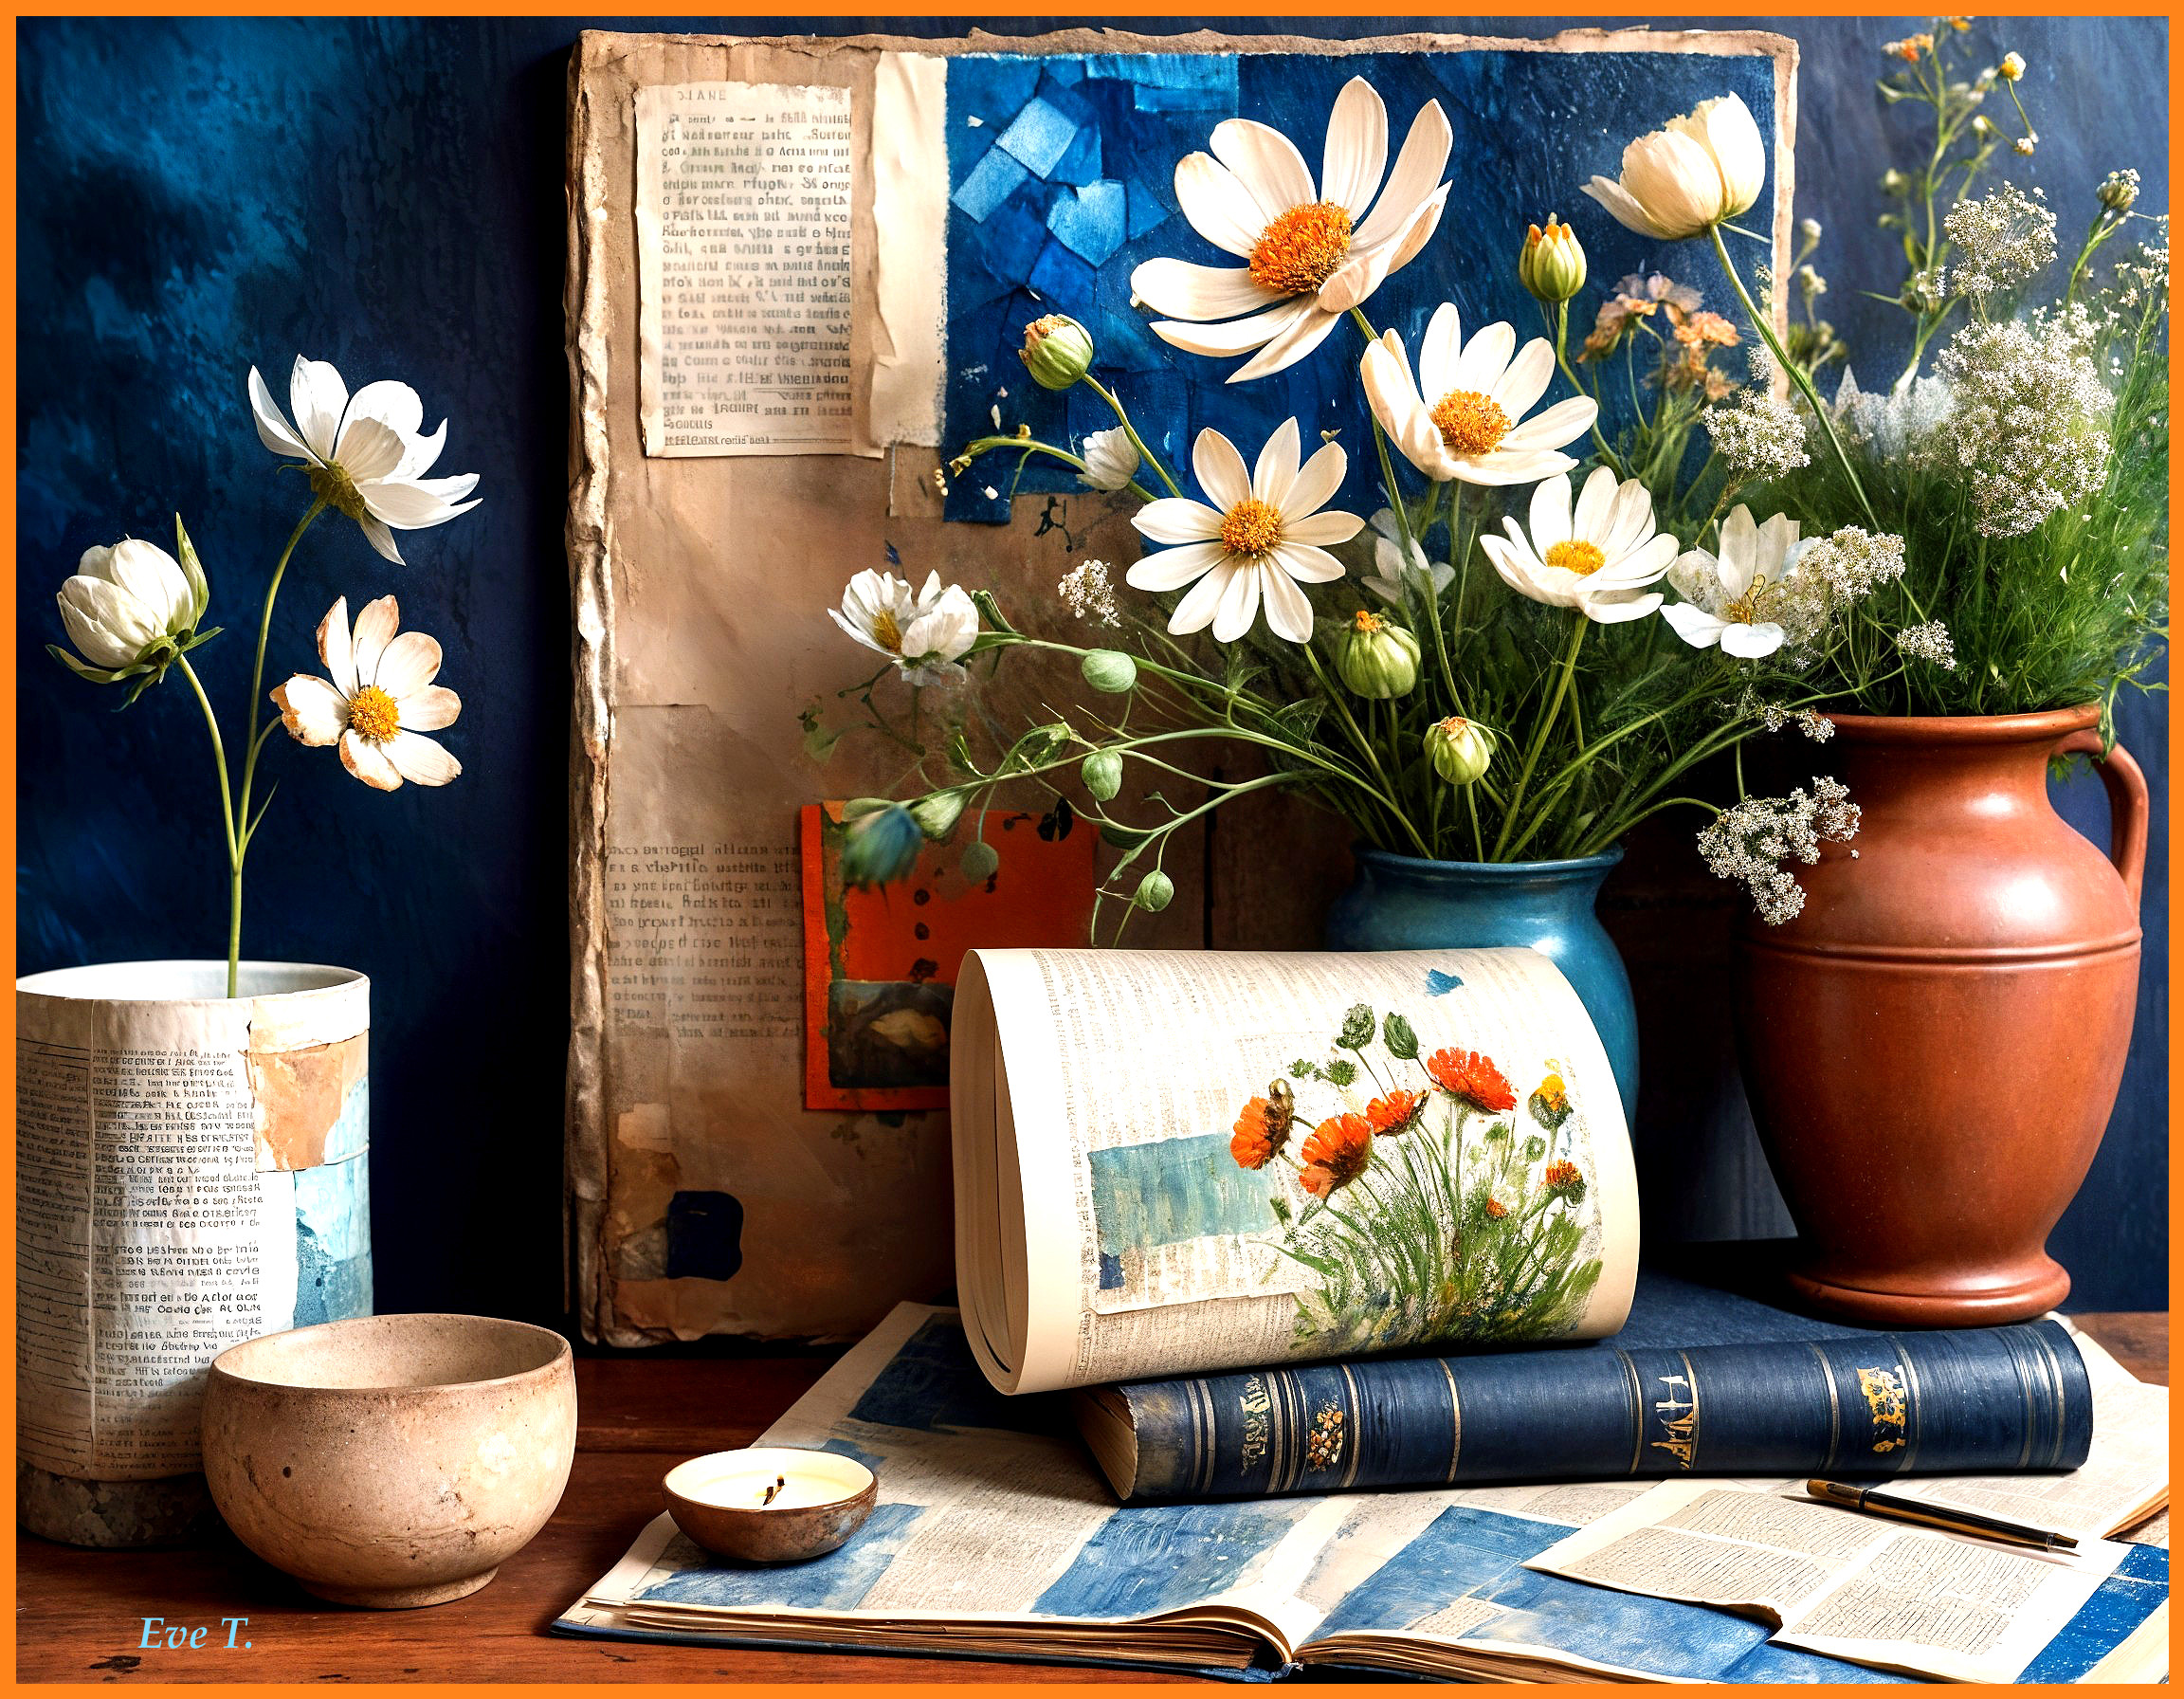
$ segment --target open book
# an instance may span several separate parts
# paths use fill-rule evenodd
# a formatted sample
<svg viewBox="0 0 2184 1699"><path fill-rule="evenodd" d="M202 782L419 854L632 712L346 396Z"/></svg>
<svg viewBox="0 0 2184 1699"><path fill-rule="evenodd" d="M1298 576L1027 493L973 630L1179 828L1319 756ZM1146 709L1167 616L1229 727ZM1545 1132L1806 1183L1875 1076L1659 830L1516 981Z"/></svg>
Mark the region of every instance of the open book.
<svg viewBox="0 0 2184 1699"><path fill-rule="evenodd" d="M1548 958L1526 948L1342 955L1066 950L978 950L966 958L954 999L951 1077L959 1297L974 1355L999 1389L1025 1392L1422 1345L1598 1337L1619 1328L1629 1306L1640 1233L1632 1160L1614 1077L1581 1002Z"/></svg>
<svg viewBox="0 0 2184 1699"><path fill-rule="evenodd" d="M822 1447L858 1456L879 1475L879 1505L844 1548L803 1565L728 1565L691 1545L664 1515L644 1529L627 1556L555 1625L559 1632L625 1638L879 1651L1175 1669L1241 1677L1322 1664L1450 1676L1821 1682L1903 1679L1927 1654L1902 1640L1830 1656L1792 1644L1767 1622L1706 1605L1642 1595L1527 1566L1581 1532L1657 1502L1643 1484L1500 1487L1121 1507L1071 1435L1058 1400L1001 1398L985 1379L954 1312L902 1305L767 1433L763 1443ZM2166 1668L2167 1552L2102 1543L2041 1606L2045 1636L2017 1674L2026 1680L2154 1679ZM1881 1531L1868 1519L1835 1511L1850 1539ZM1876 1599L1872 1608L1893 1624L1908 1615ZM1690 1582L1690 1574L1663 1569L1649 1580Z"/></svg>

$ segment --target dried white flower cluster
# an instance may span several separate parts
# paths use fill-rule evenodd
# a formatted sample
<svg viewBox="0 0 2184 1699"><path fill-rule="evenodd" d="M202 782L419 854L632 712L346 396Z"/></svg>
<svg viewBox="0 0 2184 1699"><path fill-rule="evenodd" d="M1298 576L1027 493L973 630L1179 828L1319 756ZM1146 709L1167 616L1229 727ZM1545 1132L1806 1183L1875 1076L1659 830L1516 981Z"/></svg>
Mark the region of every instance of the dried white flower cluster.
<svg viewBox="0 0 2184 1699"><path fill-rule="evenodd" d="M2169 218L2166 214L2151 220L2155 232L2140 243L2133 256L2119 260L2114 270L2118 286L2117 304L2124 309L2138 306L2142 299L2151 298L2165 311L2170 282Z"/></svg>
<svg viewBox="0 0 2184 1699"><path fill-rule="evenodd" d="M2034 530L2054 512L2090 498L2102 484L2109 444L2106 425L2114 406L2091 349L2095 327L2082 306L2036 313L2025 321L1975 322L1958 333L1937 361L1938 374L1952 393L1951 412L1933 438L1931 451L1940 462L1969 474L1981 534L1991 537L2013 537Z"/></svg>
<svg viewBox="0 0 2184 1699"><path fill-rule="evenodd" d="M1815 778L1811 795L1801 787L1779 798L1749 798L1728 809L1698 835L1699 850L1715 876L1746 884L1761 920L1778 925L1798 915L1805 904L1805 892L1784 864L1793 860L1808 865L1818 862L1822 841L1847 842L1857 834L1861 812L1840 781L1825 776Z"/></svg>
<svg viewBox="0 0 2184 1699"><path fill-rule="evenodd" d="M2006 181L1984 198L1957 202L1944 217L1944 229L1957 255L1949 281L1955 292L1981 298L2022 283L2053 262L2056 253L2055 214L2046 204L2043 192L2035 188L2029 196Z"/></svg>
<svg viewBox="0 0 2184 1699"><path fill-rule="evenodd" d="M1757 389L1745 388L1732 405L1711 409L1704 417L1711 441L1737 481L1778 477L1810 463L1806 419L1793 406Z"/></svg>
<svg viewBox="0 0 2184 1699"><path fill-rule="evenodd" d="M1810 539L1796 556L1794 575L1815 579L1832 605L1862 598L1883 585L1902 576L1905 567L1903 539L1891 533L1873 534L1854 525L1843 527L1825 537Z"/></svg>
<svg viewBox="0 0 2184 1699"><path fill-rule="evenodd" d="M1870 446L1880 456L1903 456L1924 443L1949 416L1952 399L1945 382L1924 375L1884 394L1863 391L1847 369L1834 403L1833 417L1838 429Z"/></svg>
<svg viewBox="0 0 2184 1699"><path fill-rule="evenodd" d="M1897 648L1908 657L1927 661L1946 670L1955 670L1956 663L1953 640L1944 623L1937 620L1903 629L1897 632L1894 639Z"/></svg>
<svg viewBox="0 0 2184 1699"><path fill-rule="evenodd" d="M1733 717L1758 720L1769 732L1779 732L1784 726L1793 724L1811 740L1823 743L1835 736L1836 726L1822 714L1811 708L1795 708L1763 700L1752 686L1746 686L1730 710Z"/></svg>
<svg viewBox="0 0 2184 1699"><path fill-rule="evenodd" d="M1110 579L1110 569L1104 561L1088 558L1064 575L1059 584L1059 594L1064 604L1081 620L1089 619L1099 624L1111 627L1120 625L1120 615Z"/></svg>

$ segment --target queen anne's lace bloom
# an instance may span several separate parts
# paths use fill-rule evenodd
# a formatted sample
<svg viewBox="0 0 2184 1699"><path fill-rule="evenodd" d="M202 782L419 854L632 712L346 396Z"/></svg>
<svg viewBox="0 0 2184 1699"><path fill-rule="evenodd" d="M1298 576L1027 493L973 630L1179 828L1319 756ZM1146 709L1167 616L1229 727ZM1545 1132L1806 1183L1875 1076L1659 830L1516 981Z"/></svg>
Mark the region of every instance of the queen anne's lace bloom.
<svg viewBox="0 0 2184 1699"><path fill-rule="evenodd" d="M1063 602L1078 619L1111 627L1120 624L1120 615L1110 579L1110 567L1102 560L1087 559L1064 575L1059 584L1059 594Z"/></svg>
<svg viewBox="0 0 2184 1699"><path fill-rule="evenodd" d="M1808 865L1818 862L1822 841L1848 842L1858 831L1861 812L1840 781L1826 776L1815 778L1811 794L1799 787L1784 797L1748 798L1725 811L1698 835L1698 846L1710 870L1720 878L1745 883L1762 921L1780 925L1801 912L1806 893L1784 864L1793 861Z"/></svg>
<svg viewBox="0 0 2184 1699"><path fill-rule="evenodd" d="M1738 481L1755 478L1776 478L1810 463L1806 419L1793 405L1759 391L1747 388L1733 405L1712 409L1703 417L1714 447Z"/></svg>
<svg viewBox="0 0 2184 1699"><path fill-rule="evenodd" d="M1927 661L1946 670L1954 670L1956 662L1953 640L1944 623L1937 620L1907 628L1897 632L1894 639L1897 648L1908 657Z"/></svg>
<svg viewBox="0 0 2184 1699"><path fill-rule="evenodd" d="M2038 188L2029 196L2006 181L1984 198L1958 201L1944 217L1944 228L1956 255L1948 279L1955 292L1981 298L2022 283L2051 263L2056 253L2055 216Z"/></svg>
<svg viewBox="0 0 2184 1699"><path fill-rule="evenodd" d="M1974 322L1958 333L1937 361L1938 374L1951 393L1951 410L1931 441L1932 459L1968 475L1981 534L1991 537L2023 536L2066 506L2085 501L2100 488L2105 473L2113 399L2103 384L2091 347L2094 327L2083 308L2034 313L2028 321Z"/></svg>

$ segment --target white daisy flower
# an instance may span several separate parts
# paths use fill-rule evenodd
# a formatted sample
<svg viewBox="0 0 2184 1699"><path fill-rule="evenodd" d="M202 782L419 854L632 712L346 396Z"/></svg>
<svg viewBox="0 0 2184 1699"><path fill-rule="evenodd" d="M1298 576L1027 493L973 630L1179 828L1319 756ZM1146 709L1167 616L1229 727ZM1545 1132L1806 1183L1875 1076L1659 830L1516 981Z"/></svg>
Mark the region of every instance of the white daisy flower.
<svg viewBox="0 0 2184 1699"><path fill-rule="evenodd" d="M1723 652L1741 659L1759 659L1781 649L1788 633L1782 616L1793 615L1793 552L1799 537L1800 521L1781 514L1756 524L1748 506L1739 503L1720 523L1719 556L1699 549L1683 554L1668 574L1668 583L1687 599L1665 606L1662 614L1686 642L1696 648L1719 646Z"/></svg>
<svg viewBox="0 0 2184 1699"><path fill-rule="evenodd" d="M1131 275L1134 296L1169 318L1153 323L1154 332L1177 349L1215 357L1260 351L1228 378L1234 383L1282 371L1314 351L1340 317L1368 299L1387 277L1415 256L1437 227L1450 186L1439 181L1453 137L1438 100L1420 109L1383 188L1388 138L1387 108L1369 82L1355 77L1339 92L1329 120L1318 186L1298 148L1278 131L1248 119L1228 119L1214 128L1209 154L1191 153L1175 168L1176 198L1192 228L1209 242L1247 263L1242 267L1207 266L1163 257L1141 263Z"/></svg>
<svg viewBox="0 0 2184 1699"><path fill-rule="evenodd" d="M1348 458L1338 444L1327 443L1300 466L1300 429L1295 418L1284 421L1265 445L1250 474L1233 444L1217 430L1202 429L1194 443L1192 466L1197 482L1214 505L1177 496L1148 502L1131 521L1145 538L1170 546L1143 557L1130 568L1125 581L1141 591L1165 592L1194 584L1174 609L1167 629L1177 635L1210 628L1217 642L1233 642L1249 630L1264 599L1269 630L1292 643L1308 643L1313 632L1313 610L1298 584L1334 581L1344 575L1343 564L1323 546L1349 541L1363 526L1360 517L1321 507L1342 484Z"/></svg>
<svg viewBox="0 0 2184 1699"><path fill-rule="evenodd" d="M298 742L316 747L338 743L341 761L352 775L372 788L391 792L407 780L428 786L445 785L462 773L460 762L436 740L418 734L452 725L462 707L457 693L433 683L443 660L440 644L419 631L400 632L397 599L390 594L365 605L351 629L345 597L337 598L318 629L318 648L332 681L298 673L270 693L285 728Z"/></svg>
<svg viewBox="0 0 2184 1699"><path fill-rule="evenodd" d="M1544 395L1556 371L1553 347L1538 337L1519 351L1511 324L1490 323L1465 343L1457 306L1445 302L1436 309L1425 332L1414 379L1400 335L1391 328L1364 353L1361 373L1374 416L1407 459L1429 479L1491 486L1531 483L1574 467L1576 460L1559 450L1592 428L1598 405L1586 395L1565 398L1529 420L1524 416Z"/></svg>
<svg viewBox="0 0 2184 1699"><path fill-rule="evenodd" d="M930 685L963 677L959 661L978 636L979 625L975 604L958 585L943 586L937 571L931 574L922 589L914 594L909 581L868 569L853 577L846 588L840 610L829 610L830 618L854 640L896 662L907 683Z"/></svg>
<svg viewBox="0 0 2184 1699"><path fill-rule="evenodd" d="M1613 473L1604 467L1593 470L1573 508L1571 478L1565 473L1540 483L1531 496L1529 539L1513 518L1503 520L1508 539L1483 535L1480 541L1503 580L1525 596L1551 605L1575 608L1595 623L1619 623L1640 618L1662 605L1663 595L1646 591L1667 572L1680 547L1673 535L1656 533L1650 494L1636 479L1618 484Z"/></svg>
<svg viewBox="0 0 2184 1699"><path fill-rule="evenodd" d="M1755 203L1765 182L1767 150L1752 114L1737 95L1702 100L1693 111L1630 142L1624 151L1619 180L1595 174L1583 191L1633 232L1671 241L1695 237L1722 221L1740 215Z"/></svg>
<svg viewBox="0 0 2184 1699"><path fill-rule="evenodd" d="M256 367L249 372L248 396L262 443L274 453L295 456L307 466L312 491L321 502L357 521L373 549L388 560L403 561L391 531L424 529L443 524L478 504L467 498L479 481L476 473L444 478L425 477L443 450L446 423L428 435L421 433L423 404L410 386L389 379L368 384L352 397L336 367L299 356L291 373L290 400L295 425L282 413Z"/></svg>

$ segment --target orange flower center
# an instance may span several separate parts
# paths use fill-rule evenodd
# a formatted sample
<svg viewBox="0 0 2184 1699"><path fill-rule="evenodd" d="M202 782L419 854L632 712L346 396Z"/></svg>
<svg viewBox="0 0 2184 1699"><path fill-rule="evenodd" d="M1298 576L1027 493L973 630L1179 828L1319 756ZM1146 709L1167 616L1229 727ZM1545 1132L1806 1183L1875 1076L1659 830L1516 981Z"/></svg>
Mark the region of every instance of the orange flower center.
<svg viewBox="0 0 2184 1699"><path fill-rule="evenodd" d="M1496 448L1512 427L1512 422L1502 407L1488 395L1473 391L1451 391L1430 410L1430 417L1450 452L1461 456L1483 455Z"/></svg>
<svg viewBox="0 0 2184 1699"><path fill-rule="evenodd" d="M376 685L363 685L351 700L349 706L349 727L373 742L383 742L394 737L400 730L398 703L391 695Z"/></svg>
<svg viewBox="0 0 2184 1699"><path fill-rule="evenodd" d="M1545 563L1550 567L1567 571L1580 576L1588 576L1600 569L1605 563L1604 552L1597 546L1588 541L1569 539L1552 545L1545 553Z"/></svg>
<svg viewBox="0 0 2184 1699"><path fill-rule="evenodd" d="M1283 517L1279 509L1255 498L1247 498L1231 508L1223 519L1220 528L1220 539L1229 555L1246 557L1258 557L1267 554L1282 540Z"/></svg>
<svg viewBox="0 0 2184 1699"><path fill-rule="evenodd" d="M1381 630L1388 622L1369 610L1359 610L1355 616L1356 629L1362 633L1373 633Z"/></svg>
<svg viewBox="0 0 2184 1699"><path fill-rule="evenodd" d="M1349 256L1353 227L1350 211L1338 203L1323 201L1292 207L1267 225L1254 245L1249 261L1250 275L1260 285L1286 296L1315 293Z"/></svg>

